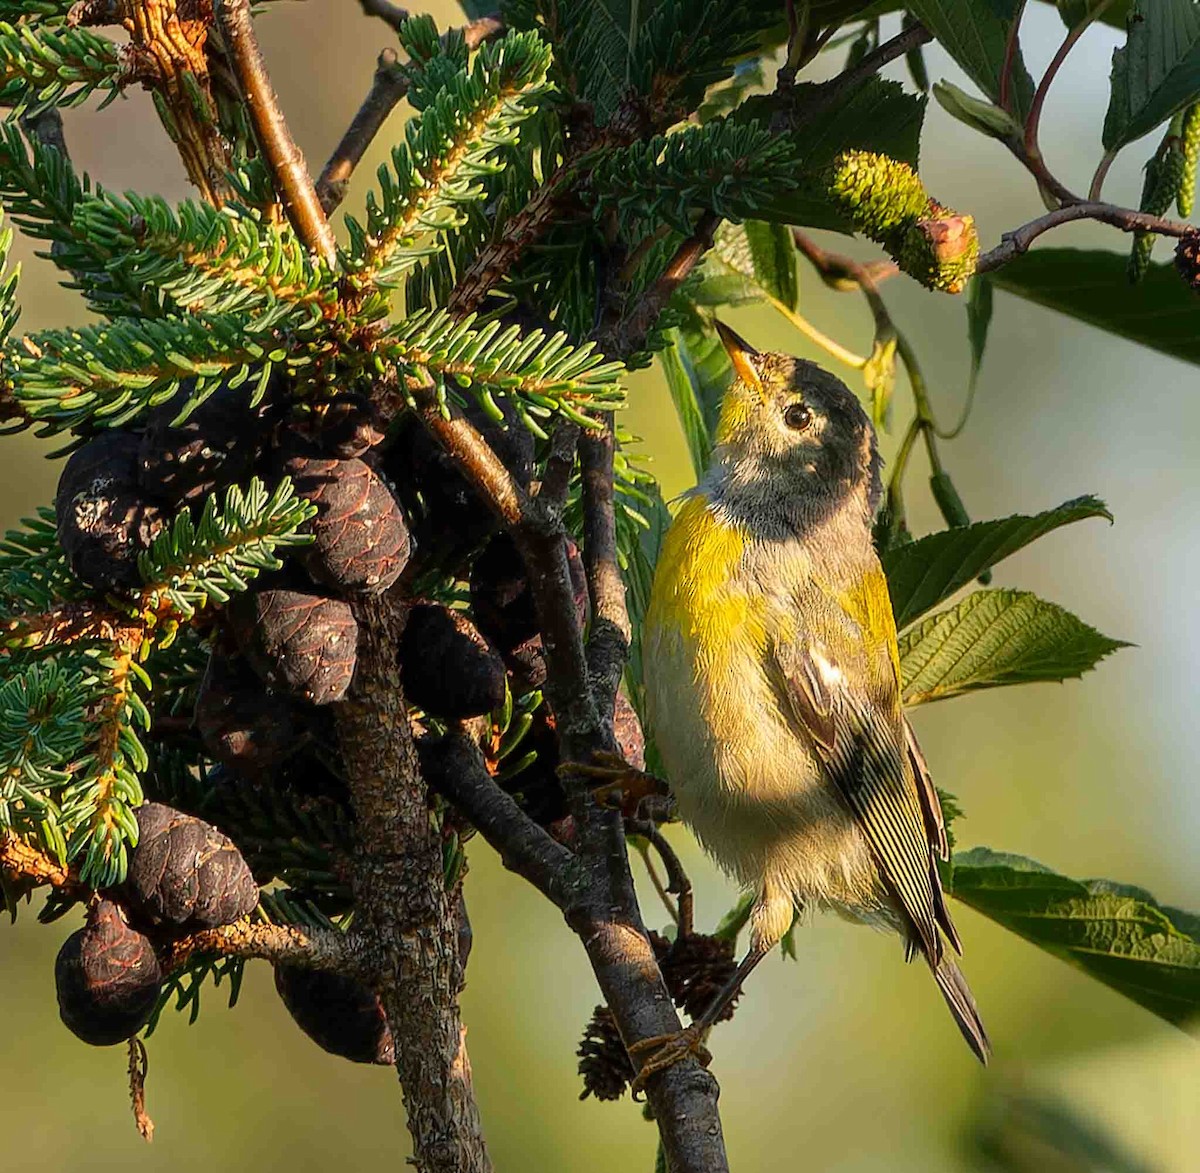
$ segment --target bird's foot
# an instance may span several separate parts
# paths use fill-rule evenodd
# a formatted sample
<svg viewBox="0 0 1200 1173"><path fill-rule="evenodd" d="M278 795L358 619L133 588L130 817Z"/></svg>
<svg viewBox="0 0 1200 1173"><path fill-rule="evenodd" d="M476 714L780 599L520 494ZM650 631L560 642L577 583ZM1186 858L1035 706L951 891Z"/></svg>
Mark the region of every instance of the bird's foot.
<svg viewBox="0 0 1200 1173"><path fill-rule="evenodd" d="M631 1090L635 1097L644 1090L645 1084L650 1077L693 1056L702 1066L707 1067L712 1057L704 1042L708 1027L694 1023L689 1026L672 1034L651 1037L634 1043L628 1049L631 1058L636 1061L645 1056L631 1085Z"/></svg>
<svg viewBox="0 0 1200 1173"><path fill-rule="evenodd" d="M592 794L599 805L620 810L628 818L635 818L639 806L644 799L654 796L664 796L670 792L662 779L629 765L620 754L596 750L588 762L566 761L558 766L557 773L563 779L580 778L599 783L592 788Z"/></svg>

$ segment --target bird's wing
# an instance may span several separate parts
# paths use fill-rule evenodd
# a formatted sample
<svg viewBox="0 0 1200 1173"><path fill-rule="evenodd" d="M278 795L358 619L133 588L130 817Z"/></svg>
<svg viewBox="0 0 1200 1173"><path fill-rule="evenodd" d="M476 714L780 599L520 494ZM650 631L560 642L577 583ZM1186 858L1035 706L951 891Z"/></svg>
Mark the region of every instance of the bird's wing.
<svg viewBox="0 0 1200 1173"><path fill-rule="evenodd" d="M917 744L908 737L900 709L898 681L884 690L888 695L874 697L850 685L846 674L823 644L802 634L776 643L768 649L769 669L786 716L811 745L857 820L876 857L883 878L912 923L923 952L935 966L943 953L939 925L957 942L943 899L933 854L940 841L937 837L936 793L929 781L919 781L909 757ZM892 658L886 640L878 645L878 655ZM874 641L864 640L864 649L874 646Z"/></svg>

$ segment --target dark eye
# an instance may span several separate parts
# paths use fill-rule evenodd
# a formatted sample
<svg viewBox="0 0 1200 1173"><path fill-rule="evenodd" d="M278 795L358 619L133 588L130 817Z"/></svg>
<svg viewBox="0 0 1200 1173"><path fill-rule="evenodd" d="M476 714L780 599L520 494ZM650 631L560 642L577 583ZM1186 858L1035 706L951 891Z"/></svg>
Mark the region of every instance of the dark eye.
<svg viewBox="0 0 1200 1173"><path fill-rule="evenodd" d="M813 421L813 415L810 409L803 403L794 403L786 408L784 415L784 422L790 428L797 431L805 431L810 427Z"/></svg>

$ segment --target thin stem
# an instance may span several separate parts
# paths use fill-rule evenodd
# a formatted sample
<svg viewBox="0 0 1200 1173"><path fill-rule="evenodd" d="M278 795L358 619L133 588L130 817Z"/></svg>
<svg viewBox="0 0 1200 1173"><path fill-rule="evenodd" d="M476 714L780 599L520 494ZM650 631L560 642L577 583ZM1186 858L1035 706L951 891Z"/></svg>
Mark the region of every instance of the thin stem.
<svg viewBox="0 0 1200 1173"><path fill-rule="evenodd" d="M332 269L336 264L336 248L332 231L318 198L302 154L290 132L268 75L253 26L249 0L218 0L217 17L249 116L293 228L306 247Z"/></svg>
<svg viewBox="0 0 1200 1173"><path fill-rule="evenodd" d="M1004 58L1000 77L998 101L999 107L1012 114L1012 100L1011 96L1012 76L1019 45L1019 32L1027 0L1018 0L1006 42Z"/></svg>
<svg viewBox="0 0 1200 1173"><path fill-rule="evenodd" d="M662 880L650 851L650 847L648 841L640 840L636 846L651 883L665 910L678 929L680 921L680 913Z"/></svg>
<svg viewBox="0 0 1200 1173"><path fill-rule="evenodd" d="M678 923L680 935L690 935L694 930L694 895L691 881L679 857L658 826L652 820L637 820L631 822L630 829L643 838L652 846L662 862L668 876L667 891L675 896L678 902Z"/></svg>
<svg viewBox="0 0 1200 1173"><path fill-rule="evenodd" d="M849 350L827 335L805 318L785 304L768 295L767 299L773 307L803 334L837 360L854 369L861 369L867 365L868 358Z"/></svg>
<svg viewBox="0 0 1200 1173"><path fill-rule="evenodd" d="M1098 164L1089 187L1088 200L1092 202L1100 202L1103 186L1109 170L1118 153L1118 149L1114 148L1105 152Z"/></svg>

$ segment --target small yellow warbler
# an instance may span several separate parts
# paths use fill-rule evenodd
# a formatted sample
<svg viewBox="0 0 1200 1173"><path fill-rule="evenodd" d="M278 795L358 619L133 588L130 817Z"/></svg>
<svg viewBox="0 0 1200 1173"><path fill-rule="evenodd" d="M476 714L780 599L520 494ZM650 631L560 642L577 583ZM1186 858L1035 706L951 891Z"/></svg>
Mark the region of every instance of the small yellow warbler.
<svg viewBox="0 0 1200 1173"><path fill-rule="evenodd" d="M717 323L737 375L723 401L711 468L680 510L664 541L645 626L644 656L648 718L682 817L721 866L756 895L750 918L751 947L724 999L725 1005L754 965L788 931L798 908L824 908L901 934L908 957L923 954L965 1039L985 1063L990 1045L969 990L942 937L962 951L942 893L935 856L947 857L947 842L937 794L901 705L897 638L887 583L872 542L871 525L881 491L875 434L859 402L840 380L808 361L759 352ZM666 1053L650 1057L642 1077L693 1049L723 1007L720 1000Z"/></svg>

